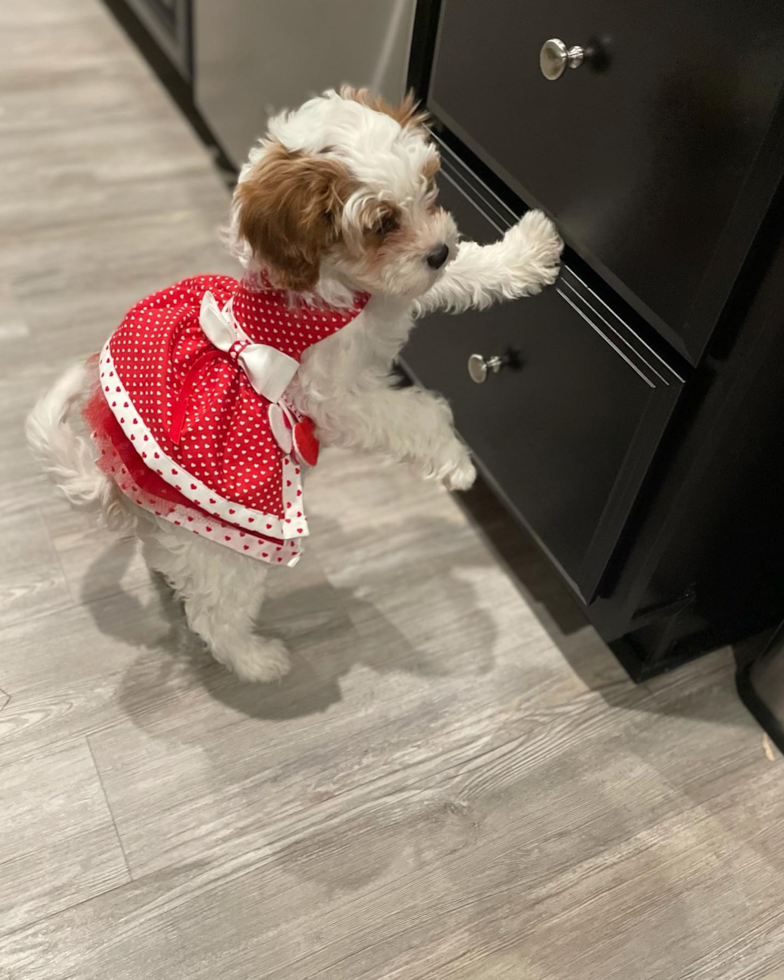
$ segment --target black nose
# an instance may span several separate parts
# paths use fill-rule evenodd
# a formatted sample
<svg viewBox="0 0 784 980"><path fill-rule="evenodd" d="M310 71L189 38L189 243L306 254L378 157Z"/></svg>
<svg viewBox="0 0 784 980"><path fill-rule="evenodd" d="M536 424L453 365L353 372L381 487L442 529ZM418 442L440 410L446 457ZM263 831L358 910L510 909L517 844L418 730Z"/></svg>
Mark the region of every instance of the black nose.
<svg viewBox="0 0 784 980"><path fill-rule="evenodd" d="M426 260L427 264L433 269L438 269L442 267L446 261L449 255L449 247L445 244L443 244L427 255Z"/></svg>

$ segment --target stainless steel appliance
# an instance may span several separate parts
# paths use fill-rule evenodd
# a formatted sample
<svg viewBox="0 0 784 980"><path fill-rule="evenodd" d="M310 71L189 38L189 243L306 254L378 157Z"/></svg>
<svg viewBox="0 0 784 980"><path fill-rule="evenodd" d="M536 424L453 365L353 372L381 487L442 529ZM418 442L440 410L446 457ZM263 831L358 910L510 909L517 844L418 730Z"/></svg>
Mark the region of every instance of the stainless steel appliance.
<svg viewBox="0 0 784 980"><path fill-rule="evenodd" d="M342 84L365 85L393 100L404 93L416 0L331 0L327 3L308 0L222 0L194 0L194 63L196 105L235 165L239 165L262 131L270 110L294 107L310 95Z"/></svg>

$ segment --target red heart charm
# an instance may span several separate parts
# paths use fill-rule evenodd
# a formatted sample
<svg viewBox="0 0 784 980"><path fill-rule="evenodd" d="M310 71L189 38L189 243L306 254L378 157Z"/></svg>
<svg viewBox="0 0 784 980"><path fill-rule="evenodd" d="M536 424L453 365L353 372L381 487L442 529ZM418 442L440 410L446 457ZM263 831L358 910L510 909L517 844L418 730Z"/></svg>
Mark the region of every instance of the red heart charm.
<svg viewBox="0 0 784 980"><path fill-rule="evenodd" d="M318 460L319 450L319 443L314 433L315 428L311 419L305 417L295 425L293 432L294 447L300 459L311 466L315 466Z"/></svg>

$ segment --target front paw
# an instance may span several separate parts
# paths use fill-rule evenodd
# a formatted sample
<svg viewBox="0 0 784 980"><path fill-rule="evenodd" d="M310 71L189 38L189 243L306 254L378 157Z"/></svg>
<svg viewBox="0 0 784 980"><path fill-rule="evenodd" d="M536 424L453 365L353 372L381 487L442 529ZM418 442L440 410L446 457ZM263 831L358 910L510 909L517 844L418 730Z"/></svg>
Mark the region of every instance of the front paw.
<svg viewBox="0 0 784 980"><path fill-rule="evenodd" d="M451 491L458 491L467 490L474 484L477 474L476 470L467 451L463 449L458 457L448 464L442 471L441 479L444 486Z"/></svg>
<svg viewBox="0 0 784 980"><path fill-rule="evenodd" d="M560 259L564 244L554 223L541 211L533 210L526 213L519 222L506 233L504 241L509 247L509 258L511 271L517 278L521 295L533 295L540 292L542 288L553 284L560 273Z"/></svg>

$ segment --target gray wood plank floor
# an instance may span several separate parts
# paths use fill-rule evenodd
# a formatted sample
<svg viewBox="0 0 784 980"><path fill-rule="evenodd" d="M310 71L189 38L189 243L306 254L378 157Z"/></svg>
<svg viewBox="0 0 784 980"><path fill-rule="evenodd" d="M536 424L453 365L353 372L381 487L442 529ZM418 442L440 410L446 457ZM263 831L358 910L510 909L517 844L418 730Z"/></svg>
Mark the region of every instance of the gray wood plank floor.
<svg viewBox="0 0 784 980"><path fill-rule="evenodd" d="M241 686L205 655L183 627L179 608L142 565L133 542L101 533L55 497L26 455L21 424L37 392L69 362L97 348L133 300L173 280L202 271L235 271L216 238L228 197L204 150L103 7L94 0L4 0L0 13L0 405L4 420L0 442L0 975L5 980L256 980L425 980L773 980L784 976L784 768L735 697L731 651L722 651L671 675L635 688L581 616L544 560L482 489L470 494L467 510L441 490L367 460L327 454L313 478L314 536L300 567L279 574L266 614L269 631L285 636L295 655L292 675L273 687ZM489 543L504 538L505 559Z"/></svg>

